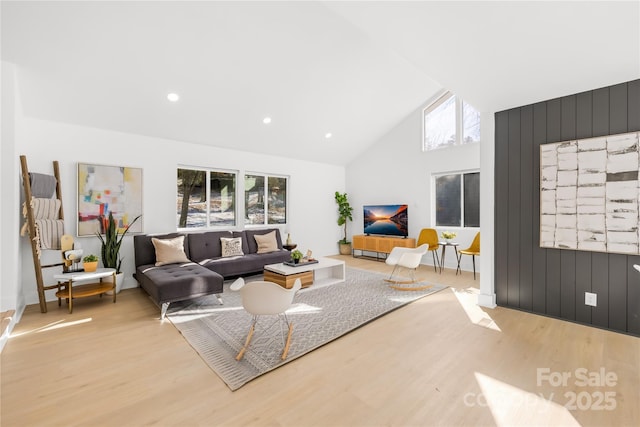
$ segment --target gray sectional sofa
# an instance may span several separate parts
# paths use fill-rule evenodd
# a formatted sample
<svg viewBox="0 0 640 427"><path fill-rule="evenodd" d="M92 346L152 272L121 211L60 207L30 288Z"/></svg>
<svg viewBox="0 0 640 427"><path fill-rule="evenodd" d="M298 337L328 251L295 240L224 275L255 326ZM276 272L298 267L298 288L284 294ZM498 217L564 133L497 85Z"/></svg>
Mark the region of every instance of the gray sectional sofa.
<svg viewBox="0 0 640 427"><path fill-rule="evenodd" d="M172 302L190 299L215 293L222 304L220 295L223 291L223 283L225 279L263 272L264 265L288 261L291 253L283 248L279 229L252 229L239 231L213 231L189 233L173 233L161 235L134 235L134 250L136 271L134 277L157 305L161 307L161 319L165 316L168 306ZM184 236L183 248L186 259L181 262L157 265L156 252L152 239L173 239L180 236ZM238 238L242 240L242 255L223 256L221 238ZM275 230L277 247L266 253L259 253L255 235L265 235Z"/></svg>

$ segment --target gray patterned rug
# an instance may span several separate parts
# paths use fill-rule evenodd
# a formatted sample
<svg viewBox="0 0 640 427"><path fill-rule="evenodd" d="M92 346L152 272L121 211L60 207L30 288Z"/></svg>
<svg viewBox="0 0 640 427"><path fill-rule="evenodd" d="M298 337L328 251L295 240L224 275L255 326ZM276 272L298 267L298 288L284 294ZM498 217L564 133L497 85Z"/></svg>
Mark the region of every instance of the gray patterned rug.
<svg viewBox="0 0 640 427"><path fill-rule="evenodd" d="M282 338L277 324L266 332L258 327L244 358L238 362L235 357L243 345L250 325L251 316L243 310L239 293L228 290L231 282L226 282L222 297L225 305L219 305L214 295L171 305L167 316L189 343L232 390L236 390L250 381L400 307L447 287L435 284L429 289L413 291L392 290L384 280L387 276L359 269L347 268L345 282L315 289L311 287L301 291L295 296L293 306L286 312L294 327L289 354L284 362L280 358L283 347ZM411 286L426 285L422 282ZM262 280L260 275L253 280Z"/></svg>

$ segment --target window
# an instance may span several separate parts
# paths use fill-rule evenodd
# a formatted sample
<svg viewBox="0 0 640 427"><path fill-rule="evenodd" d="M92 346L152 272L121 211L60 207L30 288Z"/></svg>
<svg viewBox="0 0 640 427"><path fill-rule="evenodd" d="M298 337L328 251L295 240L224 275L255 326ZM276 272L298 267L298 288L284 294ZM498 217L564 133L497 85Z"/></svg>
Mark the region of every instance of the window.
<svg viewBox="0 0 640 427"><path fill-rule="evenodd" d="M245 225L252 225L279 224L286 224L287 216L287 177L268 176L255 174L245 174Z"/></svg>
<svg viewBox="0 0 640 427"><path fill-rule="evenodd" d="M469 227L480 227L480 172L474 172L472 173L442 175L435 177L435 208L436 226Z"/></svg>
<svg viewBox="0 0 640 427"><path fill-rule="evenodd" d="M475 142L480 142L480 114L475 108L450 92L447 92L439 98L432 104L424 110L423 119L423 151L431 150L449 146Z"/></svg>
<svg viewBox="0 0 640 427"><path fill-rule="evenodd" d="M177 172L177 228L201 228L225 226L234 226L236 222L236 172L179 168Z"/></svg>

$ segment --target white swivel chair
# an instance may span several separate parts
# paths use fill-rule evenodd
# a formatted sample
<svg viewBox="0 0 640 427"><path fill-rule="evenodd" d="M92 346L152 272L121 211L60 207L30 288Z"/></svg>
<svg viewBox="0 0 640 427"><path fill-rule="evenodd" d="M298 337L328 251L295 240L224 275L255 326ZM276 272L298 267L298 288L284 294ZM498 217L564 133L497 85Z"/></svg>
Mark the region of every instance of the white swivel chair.
<svg viewBox="0 0 640 427"><path fill-rule="evenodd" d="M301 287L301 283L300 279L296 279L292 288L288 289L272 282L262 281L256 281L245 283L243 279L239 278L229 287L233 291L240 291L244 309L254 317L244 345L236 357L238 361L242 359L251 341L258 320L258 316L265 315L278 315L278 321L281 327L281 332L284 342L284 335L282 332L282 319L288 327L288 332L281 359L285 360L288 353L293 329L293 325L288 319L285 312L292 304L295 294Z"/></svg>
<svg viewBox="0 0 640 427"><path fill-rule="evenodd" d="M391 252L385 260L386 264L394 266L390 276L386 281L395 284L407 284L416 282L415 271L418 267L422 258L427 252L429 249L429 244L424 244L416 248L394 247ZM394 279L394 275L403 268L408 269L410 273L410 280L400 280ZM428 288L432 286L420 287L410 287L390 286L395 289L404 290L416 290Z"/></svg>

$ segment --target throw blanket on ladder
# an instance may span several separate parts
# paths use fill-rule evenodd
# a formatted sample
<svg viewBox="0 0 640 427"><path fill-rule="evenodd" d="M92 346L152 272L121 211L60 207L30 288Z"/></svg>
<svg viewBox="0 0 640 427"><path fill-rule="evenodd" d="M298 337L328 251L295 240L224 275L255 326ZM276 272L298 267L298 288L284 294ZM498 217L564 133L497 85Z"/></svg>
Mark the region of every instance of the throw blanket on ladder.
<svg viewBox="0 0 640 427"><path fill-rule="evenodd" d="M57 199L52 199L32 198L31 203L35 220L35 238L38 257L39 257L42 249L60 249L60 239L64 232L64 221L58 218L61 205L61 201ZM26 221L21 230L21 235L26 235L28 228L28 224ZM27 208L25 203L23 206L23 214L26 219L27 216Z"/></svg>

